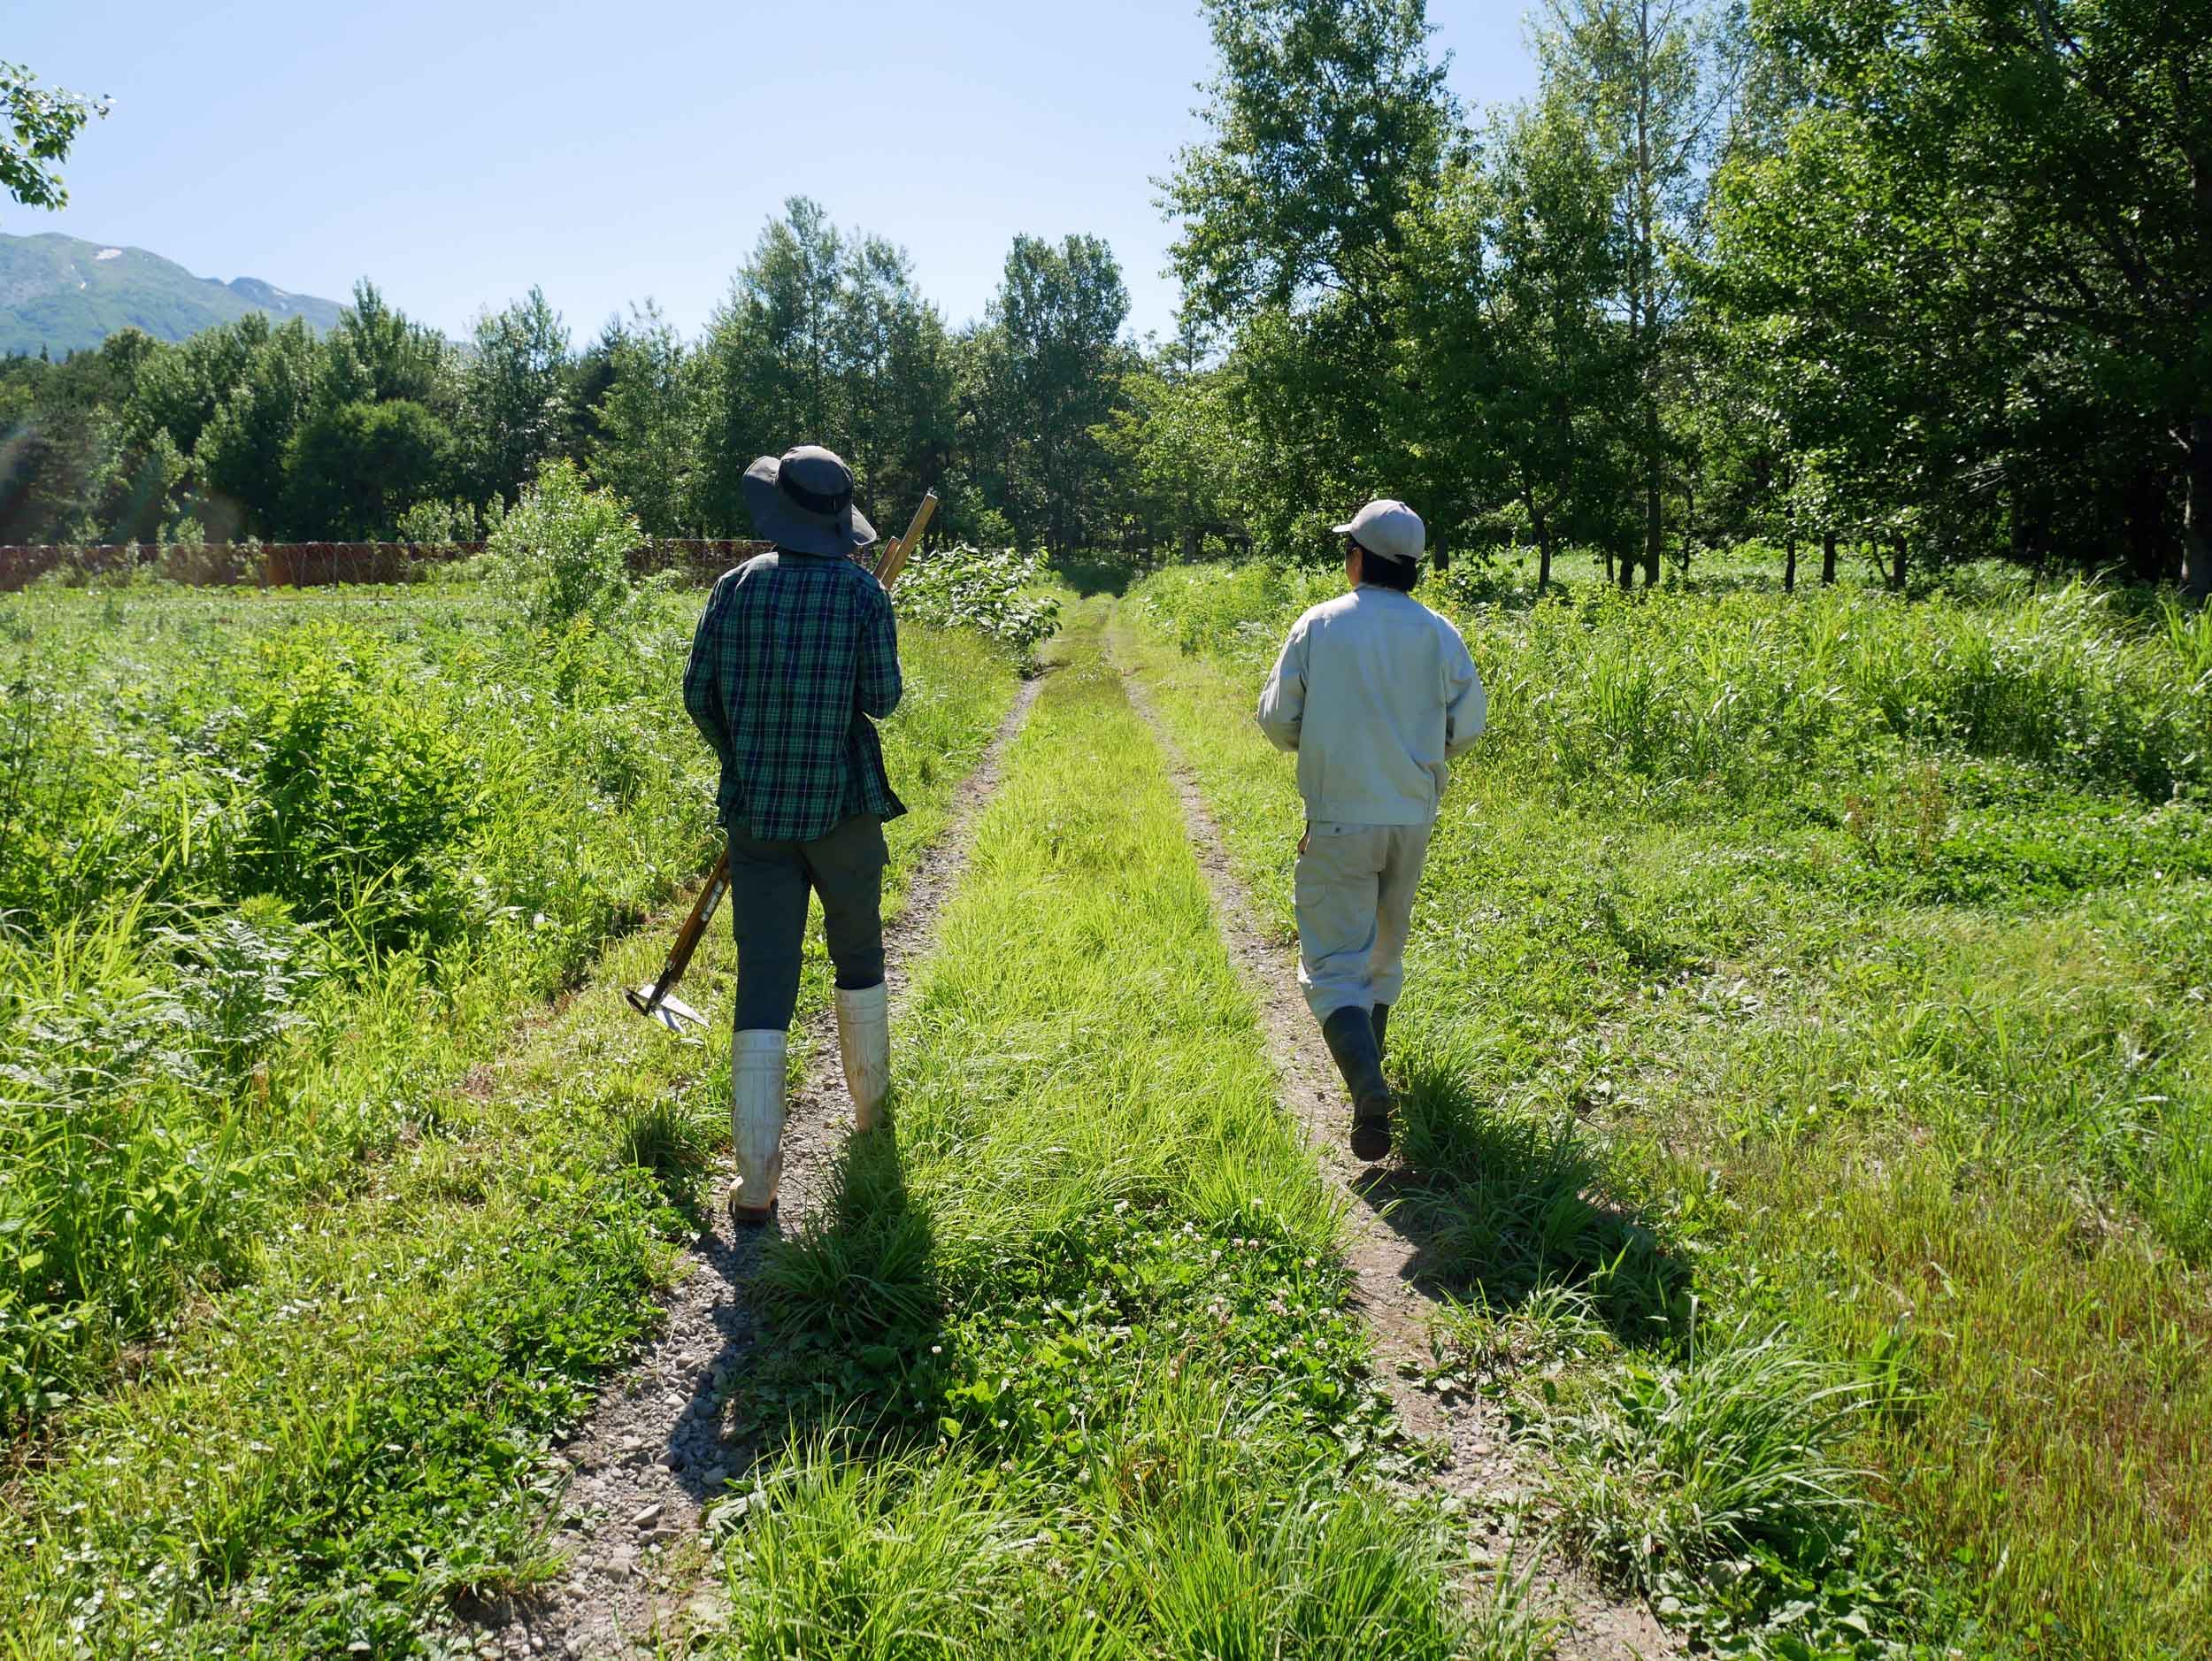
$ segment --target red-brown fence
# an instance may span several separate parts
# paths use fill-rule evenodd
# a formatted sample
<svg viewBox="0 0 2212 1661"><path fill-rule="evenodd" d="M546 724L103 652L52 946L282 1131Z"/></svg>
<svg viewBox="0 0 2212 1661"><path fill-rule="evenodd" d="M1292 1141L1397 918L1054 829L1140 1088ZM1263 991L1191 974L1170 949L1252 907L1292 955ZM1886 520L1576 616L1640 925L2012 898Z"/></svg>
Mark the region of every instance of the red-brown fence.
<svg viewBox="0 0 2212 1661"><path fill-rule="evenodd" d="M51 573L65 582L82 582L144 572L194 586L307 587L409 581L421 577L430 566L480 554L484 543L305 542L150 545L0 545L0 592L17 590ZM656 539L633 550L628 558L634 573L674 572L693 581L704 583L769 546L765 542L730 540Z"/></svg>

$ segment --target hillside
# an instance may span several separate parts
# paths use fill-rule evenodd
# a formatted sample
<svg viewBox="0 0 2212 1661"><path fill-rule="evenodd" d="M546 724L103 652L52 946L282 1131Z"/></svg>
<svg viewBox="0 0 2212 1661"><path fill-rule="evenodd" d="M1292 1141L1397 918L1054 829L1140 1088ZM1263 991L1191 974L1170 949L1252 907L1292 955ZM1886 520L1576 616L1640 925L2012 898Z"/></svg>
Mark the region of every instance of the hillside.
<svg viewBox="0 0 2212 1661"><path fill-rule="evenodd" d="M111 333L134 326L162 340L178 340L200 329L257 311L280 318L300 315L319 330L334 326L342 310L341 303L286 291L255 278L239 278L228 283L194 275L177 264L143 250L91 242L52 232L26 236L0 235L0 352L36 352L42 346L53 356L96 346Z"/></svg>

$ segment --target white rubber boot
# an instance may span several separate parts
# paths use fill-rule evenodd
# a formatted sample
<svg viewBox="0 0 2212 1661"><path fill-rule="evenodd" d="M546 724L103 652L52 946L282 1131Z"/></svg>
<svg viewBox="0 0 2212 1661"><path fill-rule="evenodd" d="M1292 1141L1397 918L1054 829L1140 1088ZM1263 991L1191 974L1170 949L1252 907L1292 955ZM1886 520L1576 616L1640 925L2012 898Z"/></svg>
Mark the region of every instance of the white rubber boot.
<svg viewBox="0 0 2212 1661"><path fill-rule="evenodd" d="M733 1145L739 1181L732 1197L733 1212L741 1221L764 1222L775 1198L781 1168L780 1138L786 1118L785 1086L787 1034L780 1030L741 1030L733 1034L731 1062Z"/></svg>
<svg viewBox="0 0 2212 1661"><path fill-rule="evenodd" d="M841 1061L855 1108L855 1132L864 1133L880 1122L880 1107L888 1091L890 1078L887 985L882 984L856 991L838 989L835 996Z"/></svg>

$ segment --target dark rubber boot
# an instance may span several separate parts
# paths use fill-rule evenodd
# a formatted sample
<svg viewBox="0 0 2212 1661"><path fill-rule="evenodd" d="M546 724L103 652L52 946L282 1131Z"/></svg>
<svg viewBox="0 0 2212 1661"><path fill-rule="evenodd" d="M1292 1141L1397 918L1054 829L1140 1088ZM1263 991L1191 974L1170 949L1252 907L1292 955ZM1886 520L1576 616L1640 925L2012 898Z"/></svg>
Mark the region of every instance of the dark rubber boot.
<svg viewBox="0 0 2212 1661"><path fill-rule="evenodd" d="M1386 1032L1391 1005L1378 1004L1372 1010L1372 1027L1379 1058L1386 1057Z"/></svg>
<svg viewBox="0 0 2212 1661"><path fill-rule="evenodd" d="M1392 1097L1383 1073L1370 1011L1357 1007L1345 1007L1332 1012L1322 1025L1323 1034L1352 1097L1353 1111L1349 1146L1355 1157L1371 1164L1390 1153Z"/></svg>

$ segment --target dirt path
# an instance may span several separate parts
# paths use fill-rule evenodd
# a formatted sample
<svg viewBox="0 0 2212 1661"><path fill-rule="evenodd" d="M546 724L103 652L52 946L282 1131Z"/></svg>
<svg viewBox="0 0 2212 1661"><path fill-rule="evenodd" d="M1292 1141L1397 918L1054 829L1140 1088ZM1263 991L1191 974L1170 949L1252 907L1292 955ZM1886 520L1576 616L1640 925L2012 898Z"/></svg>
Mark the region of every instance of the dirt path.
<svg viewBox="0 0 2212 1661"><path fill-rule="evenodd" d="M1525 1503L1530 1481L1511 1447L1502 1411L1488 1401L1434 1395L1419 1382L1430 1359L1426 1319L1437 1299L1413 1278L1418 1246L1386 1220L1388 1193L1348 1150L1348 1106L1333 1061L1298 989L1296 950L1270 941L1229 864L1222 836L1189 766L1135 672L1123 668L1124 688L1163 748L1181 799L1189 838L1210 888L1225 942L1256 997L1286 1108L1305 1128L1328 1176L1348 1200L1347 1254L1359 1306L1375 1337L1377 1383L1388 1393L1407 1434L1436 1449L1440 1461L1432 1480L1464 1503L1471 1544L1496 1561L1512 1548L1503 1526ZM1562 1622L1556 1653L1573 1661L1676 1656L1679 1649L1642 1605L1613 1599L1563 1564L1548 1564L1544 1579L1554 1611Z"/></svg>
<svg viewBox="0 0 2212 1661"><path fill-rule="evenodd" d="M711 1226L687 1247L665 1303L663 1331L631 1368L604 1388L593 1416L565 1453L573 1474L549 1550L568 1564L558 1580L501 1610L480 1630L480 1655L608 1657L654 1654L681 1644L683 1633L718 1618L719 1594L703 1582L702 1513L742 1463L742 1451L723 1442L720 1408L751 1354L758 1326L742 1291L757 1264L764 1233L735 1234L721 1200L729 1173L718 1171ZM909 875L902 908L885 929L895 1011L910 964L928 946L941 906L965 865L973 823L996 788L1006 750L1025 723L1042 682L1026 681L974 772L962 787L945 829ZM833 1009L825 1007L803 1025L807 1069L789 1103L777 1227L795 1231L818 1206L851 1124L852 1108L838 1061Z"/></svg>

